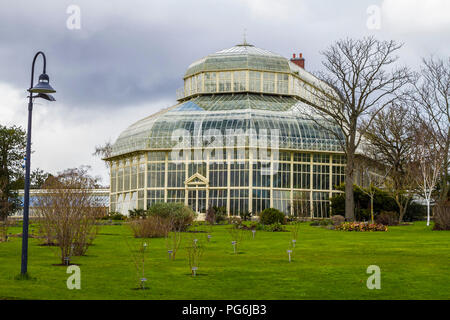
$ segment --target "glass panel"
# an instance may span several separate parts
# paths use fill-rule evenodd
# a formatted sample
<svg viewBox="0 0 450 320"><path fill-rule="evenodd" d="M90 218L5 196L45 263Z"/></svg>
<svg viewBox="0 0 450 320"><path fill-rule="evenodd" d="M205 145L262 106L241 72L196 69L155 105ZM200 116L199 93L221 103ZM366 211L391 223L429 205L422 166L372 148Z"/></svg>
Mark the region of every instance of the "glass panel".
<svg viewBox="0 0 450 320"><path fill-rule="evenodd" d="M270 93L274 93L275 91L275 74L273 73L269 73L265 72L264 74L263 72L263 92Z"/></svg>
<svg viewBox="0 0 450 320"><path fill-rule="evenodd" d="M253 189L252 192L252 209L253 213L257 214L264 210L265 209L270 207L270 190L262 189Z"/></svg>
<svg viewBox="0 0 450 320"><path fill-rule="evenodd" d="M247 71L235 71L233 75L234 79L233 87L233 91L237 92L246 90L246 81Z"/></svg>
<svg viewBox="0 0 450 320"><path fill-rule="evenodd" d="M261 72L255 71L249 71L249 89L250 91L259 92L261 91Z"/></svg>
<svg viewBox="0 0 450 320"><path fill-rule="evenodd" d="M231 91L231 72L220 72L219 75L219 92L227 92Z"/></svg>
<svg viewBox="0 0 450 320"><path fill-rule="evenodd" d="M148 166L148 178L147 176L148 187L164 187L165 175L165 163L149 163Z"/></svg>
<svg viewBox="0 0 450 320"><path fill-rule="evenodd" d="M205 74L205 92L216 92L217 90L216 73L214 72L208 72L206 73Z"/></svg>

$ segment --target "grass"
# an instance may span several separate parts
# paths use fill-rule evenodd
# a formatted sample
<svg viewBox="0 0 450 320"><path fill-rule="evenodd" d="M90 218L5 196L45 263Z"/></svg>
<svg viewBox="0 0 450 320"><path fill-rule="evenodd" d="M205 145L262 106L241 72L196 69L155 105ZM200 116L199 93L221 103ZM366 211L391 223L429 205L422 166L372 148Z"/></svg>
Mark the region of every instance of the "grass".
<svg viewBox="0 0 450 320"><path fill-rule="evenodd" d="M238 254L234 254L228 226L214 226L210 243L206 243L206 233L198 233L194 236L206 246L195 278L191 276L185 246L193 234L184 234L180 250L175 261L169 261L164 239L150 239L145 266L148 290L135 290L139 278L128 245L137 246L142 240L132 238L129 228L124 225L101 227L99 235L85 256L74 258L73 263L78 264L81 270L81 290L68 290L66 284L67 277L66 267L53 265L60 263L56 248L39 246L38 239L29 239L29 280L16 280L20 271L21 239L16 237L5 243L0 243L0 299L446 299L450 299L449 251L450 233L443 231L433 231L422 222L418 222L413 225L392 227L386 232L345 232L310 226L306 222L301 225L292 263L288 262L286 250L290 247L291 232L280 232L274 233L258 231L254 240L250 231L246 232ZM367 275L366 270L369 265L378 265L381 269L381 290L369 290L366 286ZM20 228L11 228L10 232L19 234Z"/></svg>

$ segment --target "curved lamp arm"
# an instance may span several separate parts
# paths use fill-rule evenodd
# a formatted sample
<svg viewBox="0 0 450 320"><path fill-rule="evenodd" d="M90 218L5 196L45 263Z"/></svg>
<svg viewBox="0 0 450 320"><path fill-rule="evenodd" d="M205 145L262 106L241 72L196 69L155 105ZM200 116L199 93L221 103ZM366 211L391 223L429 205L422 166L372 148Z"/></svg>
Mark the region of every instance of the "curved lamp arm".
<svg viewBox="0 0 450 320"><path fill-rule="evenodd" d="M42 55L43 59L43 72L45 75L46 71L46 58L45 54L41 51L40 51L36 53L33 59L32 65L31 76L30 91L33 87L34 71L34 69L36 60L39 55Z"/></svg>

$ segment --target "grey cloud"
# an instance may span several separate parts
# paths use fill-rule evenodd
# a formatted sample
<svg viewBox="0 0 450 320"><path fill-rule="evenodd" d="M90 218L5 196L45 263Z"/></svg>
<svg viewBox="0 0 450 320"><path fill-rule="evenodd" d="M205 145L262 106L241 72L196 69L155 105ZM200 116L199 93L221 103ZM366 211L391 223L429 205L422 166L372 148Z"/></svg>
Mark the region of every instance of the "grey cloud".
<svg viewBox="0 0 450 320"><path fill-rule="evenodd" d="M190 63L212 52L231 46L241 41L244 28L246 28L248 41L258 46L284 55L288 57L294 52L303 52L306 58L306 67L311 70L321 69L319 52L333 41L343 36L360 36L370 33L365 27L366 7L378 1L284 1L272 10L261 10L258 6L273 5L273 1L139 1L53 1L43 0L38 2L20 1L12 2L0 12L0 81L9 83L19 88L27 88L31 59L36 50L44 50L48 59L48 70L52 83L57 90L57 99L74 108L120 108L121 106L171 98L175 101L175 90L182 85L182 76ZM82 30L70 30L66 29L67 7L72 4L80 5ZM424 39L409 35L396 40L406 39L409 43L404 55L413 61L414 50L424 44ZM439 35L427 35L426 45L444 46ZM392 38L398 37L393 30L381 30L377 35L381 37Z"/></svg>

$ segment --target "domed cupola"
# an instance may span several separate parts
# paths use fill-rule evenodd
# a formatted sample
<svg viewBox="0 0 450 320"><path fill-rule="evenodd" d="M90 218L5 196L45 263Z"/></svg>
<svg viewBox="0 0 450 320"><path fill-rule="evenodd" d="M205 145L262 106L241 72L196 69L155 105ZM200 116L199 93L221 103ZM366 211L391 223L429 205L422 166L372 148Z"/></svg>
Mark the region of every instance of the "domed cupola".
<svg viewBox="0 0 450 320"><path fill-rule="evenodd" d="M171 149L176 144L172 139L172 133L178 129L193 130L198 124L205 132L212 128L217 129L224 133L228 129L279 129L282 136L280 148L337 151L340 147L334 136L327 132L319 129L314 122L306 120L301 115L315 102L311 92L317 88L323 88L324 83L290 60L280 55L244 42L233 47L216 52L196 61L189 66L184 77L184 87L177 91L178 104L143 119L130 126L119 137L113 147L112 157L134 152L158 148Z"/></svg>

